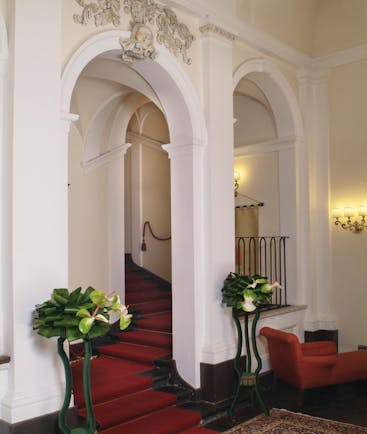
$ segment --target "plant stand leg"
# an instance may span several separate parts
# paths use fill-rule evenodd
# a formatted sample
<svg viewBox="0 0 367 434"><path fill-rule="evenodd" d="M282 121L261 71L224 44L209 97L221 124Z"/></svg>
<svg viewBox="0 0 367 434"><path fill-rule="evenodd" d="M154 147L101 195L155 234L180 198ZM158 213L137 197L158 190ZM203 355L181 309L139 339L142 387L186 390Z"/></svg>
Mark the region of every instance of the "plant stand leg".
<svg viewBox="0 0 367 434"><path fill-rule="evenodd" d="M261 394L259 382L259 374L262 368L262 361L258 351L256 339L256 330L257 324L259 317L259 309L256 309L255 317L252 324L252 347L257 363L257 367L255 371L255 387L256 395L265 415L269 417L269 410L265 403Z"/></svg>
<svg viewBox="0 0 367 434"><path fill-rule="evenodd" d="M90 341L85 341L85 358L83 364L83 388L87 413L87 417L86 428L82 427L71 429L66 422L66 415L70 404L72 392L72 378L69 360L64 350L63 345L65 339L59 336L58 341L58 352L63 364L65 375L65 393L63 405L58 416L58 425L63 434L97 434L95 417L94 417L90 385L90 361L92 354L92 347Z"/></svg>
<svg viewBox="0 0 367 434"><path fill-rule="evenodd" d="M238 339L237 346L237 351L236 356L234 362L234 367L236 375L237 383L236 387L236 391L229 410L228 413L230 418L233 418L238 402L240 394L240 390L242 381L242 370L240 366L241 359L242 345L243 338L242 337L242 331L241 326L236 309L232 309L232 316L236 326Z"/></svg>

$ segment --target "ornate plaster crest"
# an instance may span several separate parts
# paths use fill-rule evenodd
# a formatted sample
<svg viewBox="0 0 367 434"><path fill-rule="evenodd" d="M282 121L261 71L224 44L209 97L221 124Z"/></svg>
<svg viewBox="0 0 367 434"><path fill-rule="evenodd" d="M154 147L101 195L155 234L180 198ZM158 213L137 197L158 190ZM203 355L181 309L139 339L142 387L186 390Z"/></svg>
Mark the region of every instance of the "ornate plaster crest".
<svg viewBox="0 0 367 434"><path fill-rule="evenodd" d="M118 26L120 23L120 0L98 0L94 1L80 0L75 0L83 9L80 15L74 14L73 18L75 22L79 24L86 25L90 20L94 18L94 22L97 27L100 26L112 23L114 26Z"/></svg>
<svg viewBox="0 0 367 434"><path fill-rule="evenodd" d="M132 29L130 38L126 40L120 39L120 43L123 49L123 53L121 56L123 60L131 62L135 60L140 60L145 58L149 58L154 59L157 54L154 45L154 37L151 29L147 25L139 23L134 24Z"/></svg>
<svg viewBox="0 0 367 434"><path fill-rule="evenodd" d="M190 32L189 28L183 23L179 22L176 14L170 9L156 3L152 0L124 0L124 11L131 15L132 20L130 23L132 34L137 32L133 31L137 25L140 32L141 24L148 28L147 24L157 24L157 33L156 38L157 42L163 45L177 57L181 54L183 61L187 64L191 64L191 59L187 56L187 52L195 38Z"/></svg>
<svg viewBox="0 0 367 434"><path fill-rule="evenodd" d="M121 40L120 43L124 51L122 56L123 60L131 61L140 59L149 58L153 59L156 55L156 51L154 45L154 35L151 26L156 26L156 41L160 44L164 46L177 57L181 56L184 63L191 65L192 61L187 52L195 38L191 33L187 25L179 21L174 11L151 0L123 0L124 8L124 12L131 16L130 26L131 36L128 40ZM120 6L121 0L75 0L83 9L80 15L74 14L74 22L85 25L94 18L95 25L99 26L111 23L115 26L120 25Z"/></svg>

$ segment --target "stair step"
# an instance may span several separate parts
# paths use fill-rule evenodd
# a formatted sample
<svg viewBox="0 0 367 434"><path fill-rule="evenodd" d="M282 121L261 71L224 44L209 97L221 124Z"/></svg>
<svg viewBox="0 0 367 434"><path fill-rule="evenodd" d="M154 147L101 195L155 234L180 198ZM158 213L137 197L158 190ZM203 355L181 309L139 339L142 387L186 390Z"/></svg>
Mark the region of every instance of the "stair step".
<svg viewBox="0 0 367 434"><path fill-rule="evenodd" d="M130 311L136 311L140 313L141 314L145 314L161 312L168 311L172 309L172 303L171 298L167 298L161 300L144 302L140 303L136 303L132 305L130 305L129 310Z"/></svg>
<svg viewBox="0 0 367 434"><path fill-rule="evenodd" d="M132 304L146 302L152 300L160 300L167 299L171 300L171 294L170 292L157 289L153 290L152 290L141 292L138 291L126 292L126 303L130 305Z"/></svg>
<svg viewBox="0 0 367 434"><path fill-rule="evenodd" d="M135 420L104 430L100 431L100 434L146 434L150 433L169 434L177 434L193 427L199 423L201 419L200 414L174 407L171 407L166 409L155 412Z"/></svg>
<svg viewBox="0 0 367 434"><path fill-rule="evenodd" d="M151 369L151 365L133 362L128 360L115 359L110 357L102 356L91 360L91 383L92 399L95 404L108 400L121 395L135 392L150 388L152 384L152 379L148 377L139 376L139 372L145 372ZM83 408L85 404L83 390L83 360L71 364L73 383L74 400L78 408Z"/></svg>
<svg viewBox="0 0 367 434"><path fill-rule="evenodd" d="M160 289L160 285L157 283L152 281L148 281L143 279L144 280L132 282L127 282L126 287L126 292L143 291Z"/></svg>
<svg viewBox="0 0 367 434"><path fill-rule="evenodd" d="M156 331L135 329L133 330L121 333L118 335L120 342L127 342L144 345L160 347L165 348L171 350L172 346L172 334Z"/></svg>
<svg viewBox="0 0 367 434"><path fill-rule="evenodd" d="M127 422L143 415L171 406L175 403L176 399L174 395L157 391L150 389L140 392L131 394L112 400L94 406L94 414L99 425L99 429L104 429ZM84 409L77 413L83 417L87 417L87 411Z"/></svg>
<svg viewBox="0 0 367 434"><path fill-rule="evenodd" d="M116 344L98 347L98 353L108 355L113 357L122 358L143 363L150 363L153 365L155 359L165 357L170 355L170 351L164 348L160 348L156 347L126 343L120 343Z"/></svg>
<svg viewBox="0 0 367 434"><path fill-rule="evenodd" d="M137 320L137 327L140 329L145 329L149 330L166 332L171 333L172 331L172 312L162 312L164 313L153 314L146 318Z"/></svg>

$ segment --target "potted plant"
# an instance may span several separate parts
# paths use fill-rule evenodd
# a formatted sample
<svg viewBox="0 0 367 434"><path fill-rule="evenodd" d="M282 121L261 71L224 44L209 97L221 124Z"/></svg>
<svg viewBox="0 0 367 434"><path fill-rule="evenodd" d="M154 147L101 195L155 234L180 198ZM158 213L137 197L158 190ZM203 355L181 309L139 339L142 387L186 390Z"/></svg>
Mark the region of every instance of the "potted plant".
<svg viewBox="0 0 367 434"><path fill-rule="evenodd" d="M250 276L231 272L225 280L222 289L222 302L232 309L232 316L236 326L238 339L237 351L234 364L237 378L237 388L231 405L229 411L229 415L233 417L236 406L238 402L241 386L248 386L252 387L251 398L253 402L253 393L254 391L266 415L269 415L269 411L263 400L259 389L258 378L262 365L261 358L258 352L256 340L256 328L260 313L260 309L261 305L269 303L275 288L281 288L279 282L269 283L267 277L261 276L257 274ZM243 337L239 314L242 310L244 313L244 330L246 350L246 359L244 369L241 369L240 364L243 341ZM258 364L256 369L253 373L251 365L252 351ZM249 315L254 313L251 331L251 341L249 334Z"/></svg>
<svg viewBox="0 0 367 434"><path fill-rule="evenodd" d="M91 339L104 335L109 331L111 323L118 319L121 331L130 325L132 316L128 311L125 305L121 304L119 295L113 292L108 293L88 287L84 293L80 287L70 292L67 288L53 289L51 299L37 305L34 312L33 328L40 335L47 338L58 337L57 349L64 367L66 382L64 402L58 418L59 427L64 434L96 434L96 423L93 412L90 385L90 360L92 353ZM87 412L86 427L71 429L66 425L66 413L70 404L72 389L71 372L69 360L64 350L64 340L71 342L82 338L85 346L85 355L83 369L83 379L85 400Z"/></svg>

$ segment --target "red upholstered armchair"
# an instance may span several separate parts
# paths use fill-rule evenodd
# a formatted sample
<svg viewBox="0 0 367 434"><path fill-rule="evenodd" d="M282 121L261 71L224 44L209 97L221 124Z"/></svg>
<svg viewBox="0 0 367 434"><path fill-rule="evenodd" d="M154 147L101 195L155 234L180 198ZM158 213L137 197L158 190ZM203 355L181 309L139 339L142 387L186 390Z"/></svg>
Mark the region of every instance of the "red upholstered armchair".
<svg viewBox="0 0 367 434"><path fill-rule="evenodd" d="M356 351L341 353L337 353L335 342L329 341L324 341L305 343L300 343L297 336L293 334L268 327L263 327L259 333L267 339L270 361L275 381L280 379L300 389L300 393L298 403L301 406L303 402L303 390L319 387L353 381L367 378L367 351Z"/></svg>

